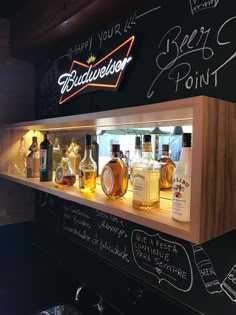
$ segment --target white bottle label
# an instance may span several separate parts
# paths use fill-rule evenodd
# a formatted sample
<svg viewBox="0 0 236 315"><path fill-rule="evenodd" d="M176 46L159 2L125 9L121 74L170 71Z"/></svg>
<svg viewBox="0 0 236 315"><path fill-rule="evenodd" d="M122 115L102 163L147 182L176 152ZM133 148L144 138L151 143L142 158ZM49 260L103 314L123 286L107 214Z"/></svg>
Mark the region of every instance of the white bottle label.
<svg viewBox="0 0 236 315"><path fill-rule="evenodd" d="M40 149L40 171L42 172L46 172L47 170L47 150L45 149Z"/></svg>
<svg viewBox="0 0 236 315"><path fill-rule="evenodd" d="M190 210L191 188L191 177L188 177L184 176L180 173L174 175L173 190L173 194L172 217L180 221L186 222L190 222Z"/></svg>
<svg viewBox="0 0 236 315"><path fill-rule="evenodd" d="M158 170L143 170L135 169L134 167L133 174L133 198L134 200L143 201L154 201L159 200L159 178L160 178Z"/></svg>

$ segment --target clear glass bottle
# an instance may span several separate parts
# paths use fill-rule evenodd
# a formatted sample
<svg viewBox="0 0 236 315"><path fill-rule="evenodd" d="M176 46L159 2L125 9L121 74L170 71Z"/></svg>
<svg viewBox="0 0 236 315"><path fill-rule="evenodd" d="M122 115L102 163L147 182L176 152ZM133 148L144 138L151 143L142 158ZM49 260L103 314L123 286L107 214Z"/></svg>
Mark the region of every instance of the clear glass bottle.
<svg viewBox="0 0 236 315"><path fill-rule="evenodd" d="M40 144L40 181L52 181L53 175L53 146L50 140L49 139L49 132L45 132L44 135L44 139Z"/></svg>
<svg viewBox="0 0 236 315"><path fill-rule="evenodd" d="M99 144L97 142L97 137L95 134L92 139L92 155L97 165L97 176L99 176Z"/></svg>
<svg viewBox="0 0 236 315"><path fill-rule="evenodd" d="M158 162L152 158L152 152L151 135L144 135L143 141L142 156L141 160L133 169L133 207L136 209L140 209L147 210L160 207L160 166Z"/></svg>
<svg viewBox="0 0 236 315"><path fill-rule="evenodd" d="M62 152L60 144L60 141L58 137L56 137L53 145L53 171L56 171L57 168L60 164L62 157Z"/></svg>
<svg viewBox="0 0 236 315"><path fill-rule="evenodd" d="M30 153L28 154L27 159L26 176L30 178L36 178L40 176L39 172L40 166L39 150L38 145L37 138L38 137L34 136L32 138L32 143L30 147L29 148Z"/></svg>
<svg viewBox="0 0 236 315"><path fill-rule="evenodd" d="M120 145L118 144L112 144L112 158L103 168L101 175L101 184L103 192L104 192L109 199L116 199L122 197L126 194L128 187L128 169L127 165L120 157Z"/></svg>
<svg viewBox="0 0 236 315"><path fill-rule="evenodd" d="M79 188L80 192L86 192L90 193L95 191L96 187L96 180L97 166L92 156L91 139L91 135L87 134L85 137L85 147L84 156L82 160L79 165Z"/></svg>
<svg viewBox="0 0 236 315"><path fill-rule="evenodd" d="M160 189L164 189L163 190L167 189L171 189L173 184L173 176L176 166L172 159L170 158L169 153L169 145L167 144L163 144L162 147L162 153L161 157L158 161L160 164Z"/></svg>
<svg viewBox="0 0 236 315"><path fill-rule="evenodd" d="M172 217L179 221L186 222L190 222L190 212L191 190L191 166L192 158L191 137L191 133L184 133L182 140L182 148L179 161L177 165L176 169L174 173L173 187L172 208Z"/></svg>
<svg viewBox="0 0 236 315"><path fill-rule="evenodd" d="M80 148L80 147L77 143L75 138L72 138L71 141L70 145L68 149L68 151L69 157L75 172L77 175L79 172L79 166L81 159L81 155L79 154Z"/></svg>
<svg viewBox="0 0 236 315"><path fill-rule="evenodd" d="M67 186L71 186L75 183L76 179L75 171L74 170L68 155L68 147L67 145L63 145L61 149L62 153L62 156L60 164L57 168L55 172L55 185L56 187Z"/></svg>
<svg viewBox="0 0 236 315"><path fill-rule="evenodd" d="M14 174L21 175L25 175L26 173L26 153L24 137L21 137L20 140L20 144L16 155L13 160L13 168L12 170Z"/></svg>
<svg viewBox="0 0 236 315"><path fill-rule="evenodd" d="M136 136L135 139L135 152L134 157L131 163L130 168L130 184L133 185L133 168L140 162L141 158L141 138L140 136Z"/></svg>

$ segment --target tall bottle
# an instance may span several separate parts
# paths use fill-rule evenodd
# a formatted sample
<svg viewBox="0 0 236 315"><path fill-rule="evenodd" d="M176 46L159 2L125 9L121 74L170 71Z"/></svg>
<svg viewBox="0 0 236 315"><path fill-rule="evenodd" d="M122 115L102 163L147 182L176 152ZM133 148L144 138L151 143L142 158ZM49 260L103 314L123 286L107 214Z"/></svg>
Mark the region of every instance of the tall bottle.
<svg viewBox="0 0 236 315"><path fill-rule="evenodd" d="M39 172L40 166L39 150L38 145L37 138L38 137L34 136L32 138L32 143L30 147L29 148L30 153L28 155L26 160L27 160L26 176L30 178L35 178L40 176Z"/></svg>
<svg viewBox="0 0 236 315"><path fill-rule="evenodd" d="M171 189L173 184L173 176L176 166L172 159L169 156L169 145L167 144L163 144L162 147L162 153L161 158L157 161L160 162L160 189L164 189L163 190L167 189Z"/></svg>
<svg viewBox="0 0 236 315"><path fill-rule="evenodd" d="M84 156L82 160L79 165L79 188L80 192L94 192L96 188L96 180L97 166L92 156L91 139L91 135L87 134L85 137L85 147Z"/></svg>
<svg viewBox="0 0 236 315"><path fill-rule="evenodd" d="M26 173L26 151L25 146L24 137L21 137L20 140L20 144L17 153L14 158L13 160L13 164L12 171L14 174L21 175L25 175Z"/></svg>
<svg viewBox="0 0 236 315"><path fill-rule="evenodd" d="M141 138L140 136L136 136L135 139L135 152L134 157L131 163L130 168L130 184L133 185L133 170L136 165L140 162L141 158Z"/></svg>
<svg viewBox="0 0 236 315"><path fill-rule="evenodd" d="M61 161L55 172L55 185L56 187L69 186L73 185L75 183L76 179L75 171L74 170L70 160L68 156L68 147L67 145L63 145L62 148L62 156Z"/></svg>
<svg viewBox="0 0 236 315"><path fill-rule="evenodd" d="M57 138L56 136L55 141L53 145L53 171L56 171L57 168L60 164L62 156L62 152L60 144L60 141L58 137Z"/></svg>
<svg viewBox="0 0 236 315"><path fill-rule="evenodd" d="M72 138L71 141L70 145L68 149L68 152L70 160L72 164L74 170L77 175L79 172L79 164L81 160L81 155L79 154L80 148L80 147L77 143L75 138Z"/></svg>
<svg viewBox="0 0 236 315"><path fill-rule="evenodd" d="M192 136L191 133L184 133L182 140L182 148L179 161L174 174L173 186L172 209L172 217L179 221L186 222L190 222L190 212L191 190L191 171L192 155L191 140Z"/></svg>
<svg viewBox="0 0 236 315"><path fill-rule="evenodd" d="M44 136L44 140L40 143L40 181L52 181L53 173L53 146L49 139L49 132L45 132Z"/></svg>
<svg viewBox="0 0 236 315"><path fill-rule="evenodd" d="M116 199L122 197L126 194L128 186L128 167L126 163L121 159L120 154L120 145L118 144L112 144L112 158L103 168L101 175L101 184L103 192L104 192L109 199Z"/></svg>
<svg viewBox="0 0 236 315"><path fill-rule="evenodd" d="M97 137L95 134L92 139L92 155L97 165L97 176L99 176L99 144L97 142Z"/></svg>
<svg viewBox="0 0 236 315"><path fill-rule="evenodd" d="M144 135L143 141L142 156L141 161L133 169L133 207L136 209L142 209L147 210L159 207L160 203L160 188L159 184L160 180L160 167L158 162L152 158L152 154L151 135Z"/></svg>

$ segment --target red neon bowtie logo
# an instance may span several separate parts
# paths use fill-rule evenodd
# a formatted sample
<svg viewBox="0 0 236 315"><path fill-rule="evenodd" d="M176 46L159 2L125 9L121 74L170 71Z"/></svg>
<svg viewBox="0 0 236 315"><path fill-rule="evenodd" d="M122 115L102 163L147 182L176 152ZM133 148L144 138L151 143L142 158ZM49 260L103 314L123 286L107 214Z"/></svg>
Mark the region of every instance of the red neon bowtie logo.
<svg viewBox="0 0 236 315"><path fill-rule="evenodd" d="M65 73L60 76L57 83L61 86L61 96L58 104L62 104L76 95L80 93L86 93L100 89L104 89L115 90L118 88L124 70L129 62L131 61L132 57L129 56L134 40L134 35L127 40L94 64L90 65L74 60L71 65L69 73Z"/></svg>

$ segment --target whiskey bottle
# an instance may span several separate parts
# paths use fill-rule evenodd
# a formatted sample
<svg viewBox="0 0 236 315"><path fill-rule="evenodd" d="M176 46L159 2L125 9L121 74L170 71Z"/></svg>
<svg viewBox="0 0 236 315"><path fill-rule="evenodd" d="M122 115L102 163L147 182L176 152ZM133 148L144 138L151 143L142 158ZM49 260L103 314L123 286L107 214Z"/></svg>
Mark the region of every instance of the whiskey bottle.
<svg viewBox="0 0 236 315"><path fill-rule="evenodd" d="M126 163L121 159L120 154L120 145L118 144L113 144L112 147L112 158L103 168L101 175L101 184L103 192L104 192L109 199L116 199L122 197L126 194L128 186L128 168Z"/></svg>
<svg viewBox="0 0 236 315"><path fill-rule="evenodd" d="M79 164L81 160L81 155L79 154L80 148L80 147L77 143L75 138L72 138L71 141L70 145L68 149L69 158L73 167L74 170L77 175L79 172Z"/></svg>
<svg viewBox="0 0 236 315"><path fill-rule="evenodd" d="M14 174L21 175L25 175L26 173L26 151L25 146L24 137L21 137L20 140L20 144L16 155L14 159L13 160L13 168L12 170Z"/></svg>
<svg viewBox="0 0 236 315"><path fill-rule="evenodd" d="M94 135L92 141L92 155L97 165L97 176L99 176L99 144L97 142L97 137L98 136Z"/></svg>
<svg viewBox="0 0 236 315"><path fill-rule="evenodd" d="M141 158L141 138L140 136L136 136L135 139L135 152L134 157L131 163L130 168L130 184L133 185L133 168L140 162Z"/></svg>
<svg viewBox="0 0 236 315"><path fill-rule="evenodd" d="M89 192L94 192L96 188L96 178L97 166L92 156L91 139L91 135L87 134L85 137L85 147L84 156L82 160L79 165L79 188L80 192L86 192L91 193Z"/></svg>
<svg viewBox="0 0 236 315"><path fill-rule="evenodd" d="M147 210L159 207L160 203L160 184L159 186L160 178L160 166L158 162L152 158L152 154L151 135L144 135L143 142L142 157L140 161L133 169L133 207L136 209L142 209Z"/></svg>
<svg viewBox="0 0 236 315"><path fill-rule="evenodd" d="M73 185L75 183L76 179L75 171L74 170L70 160L68 156L68 147L67 145L63 145L62 148L62 156L60 164L57 168L55 172L55 185L56 187L69 186Z"/></svg>
<svg viewBox="0 0 236 315"><path fill-rule="evenodd" d="M26 176L30 178L35 178L40 176L39 172L40 166L39 150L38 146L37 137L33 136L32 139L32 143L30 147L29 148L30 153L28 155L26 159L27 163L26 172Z"/></svg>
<svg viewBox="0 0 236 315"><path fill-rule="evenodd" d="M192 159L191 138L191 133L183 133L182 144L182 148L179 161L174 173L173 186L172 209L172 217L179 221L186 222L190 222L190 212L191 190L191 163Z"/></svg>
<svg viewBox="0 0 236 315"><path fill-rule="evenodd" d="M44 139L40 144L40 181L52 181L53 173L53 147L49 139L49 133L47 132L46 131L44 135Z"/></svg>
<svg viewBox="0 0 236 315"><path fill-rule="evenodd" d="M173 180L173 176L176 166L172 159L169 156L169 145L167 144L163 144L162 147L162 153L161 157L158 161L160 164L160 189L164 189L163 190L172 188Z"/></svg>
<svg viewBox="0 0 236 315"><path fill-rule="evenodd" d="M53 145L53 171L56 171L57 168L60 164L62 156L62 152L60 144L60 141L58 137L57 138L56 136L55 141Z"/></svg>

